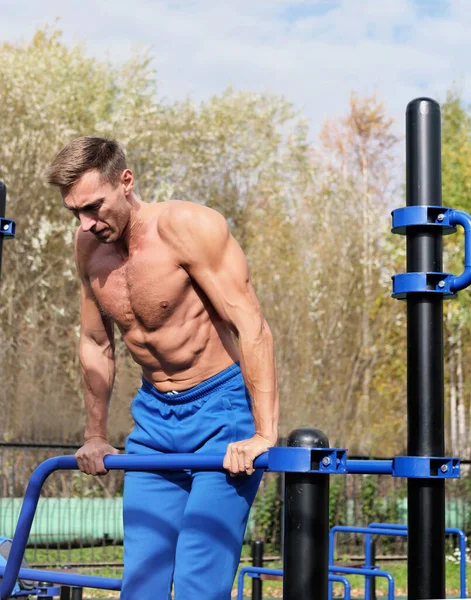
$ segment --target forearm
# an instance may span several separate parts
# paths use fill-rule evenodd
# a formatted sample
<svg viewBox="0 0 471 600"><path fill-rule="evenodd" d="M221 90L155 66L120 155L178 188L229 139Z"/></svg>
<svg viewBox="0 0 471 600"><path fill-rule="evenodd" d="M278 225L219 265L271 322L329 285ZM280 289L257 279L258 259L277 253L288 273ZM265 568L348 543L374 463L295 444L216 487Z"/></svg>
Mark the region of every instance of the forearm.
<svg viewBox="0 0 471 600"><path fill-rule="evenodd" d="M80 341L80 358L84 396L86 419L84 436L85 440L95 437L107 438L107 420L109 404L115 376L115 368L114 349L111 345L101 346L86 338Z"/></svg>
<svg viewBox="0 0 471 600"><path fill-rule="evenodd" d="M270 329L267 323L263 321L256 334L248 332L239 334L239 347L241 370L252 400L252 410L256 432L263 437L275 443L278 436L279 408L279 395L273 339Z"/></svg>

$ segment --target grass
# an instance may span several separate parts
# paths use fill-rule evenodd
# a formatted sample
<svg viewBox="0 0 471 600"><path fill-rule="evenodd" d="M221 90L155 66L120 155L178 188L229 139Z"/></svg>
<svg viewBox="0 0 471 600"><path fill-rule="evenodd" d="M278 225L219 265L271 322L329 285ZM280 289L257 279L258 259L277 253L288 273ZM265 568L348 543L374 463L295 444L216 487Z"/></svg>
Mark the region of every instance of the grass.
<svg viewBox="0 0 471 600"><path fill-rule="evenodd" d="M68 565L91 562L109 562L122 563L122 547L116 546L104 546L102 547L70 549L63 550L53 549L44 550L40 549L34 551L27 548L26 559L29 563ZM407 564L402 561L398 562L384 561L377 564L380 568L391 573L395 580L395 596L407 596ZM447 561L446 568L447 597L459 597L459 565ZM79 573L121 578L123 569L119 566L91 567L85 567L75 568ZM282 598L282 582L263 581L263 598ZM84 589L84 598L105 599L118 599L119 594L106 590ZM364 576L348 576L351 584L353 598L361 598L364 594ZM385 596L387 592L387 581L383 578L378 578L376 584L377 596ZM251 598L251 589L252 579L245 576L244 585L244 594L245 598ZM343 585L334 583L334 596L343 597ZM471 590L471 569L468 565L467 574L467 589ZM273 568L281 568L281 562L269 562L266 566ZM236 584L232 596L236 597ZM244 567L251 563L243 563Z"/></svg>

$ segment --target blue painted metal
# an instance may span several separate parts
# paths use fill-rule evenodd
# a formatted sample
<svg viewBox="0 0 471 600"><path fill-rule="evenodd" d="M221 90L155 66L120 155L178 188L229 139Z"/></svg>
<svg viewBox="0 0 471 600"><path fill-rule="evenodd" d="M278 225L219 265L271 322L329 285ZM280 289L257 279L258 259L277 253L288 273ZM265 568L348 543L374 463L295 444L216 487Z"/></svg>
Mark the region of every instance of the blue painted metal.
<svg viewBox="0 0 471 600"><path fill-rule="evenodd" d="M373 554L372 541L372 537L369 533L365 535L365 541L364 545L365 549L365 568L369 568L373 569L377 567L373 563L373 559L372 552ZM369 576L365 576L365 600L370 600L371 593L370 584L371 580Z"/></svg>
<svg viewBox="0 0 471 600"><path fill-rule="evenodd" d="M471 281L471 216L462 211L456 210L450 210L445 213L445 222L448 217L450 225L461 225L464 230L465 251L464 254L464 270L460 276L451 276L445 280L445 290L448 289L453 293L465 288L470 285Z"/></svg>
<svg viewBox="0 0 471 600"><path fill-rule="evenodd" d="M37 596L37 598L43 598L48 597L50 598L59 596L61 592L60 586L41 586L36 589L32 594Z"/></svg>
<svg viewBox="0 0 471 600"><path fill-rule="evenodd" d="M393 288L392 297L398 299L406 299L409 293L435 294L453 298L454 294L445 283L452 275L442 272L409 272L392 276Z"/></svg>
<svg viewBox="0 0 471 600"><path fill-rule="evenodd" d="M403 235L407 235L407 227L421 226L442 227L444 235L451 234L456 232L456 228L447 221L445 223L444 214L451 209L441 206L416 205L404 207L392 211L392 233Z"/></svg>
<svg viewBox="0 0 471 600"><path fill-rule="evenodd" d="M32 580L36 580L70 586L81 587L91 587L99 589L116 590L121 590L121 580L116 578L112 578L54 571L35 569L21 568L18 574L20 578ZM8 568L8 564L7 567L0 567L0 577L4 576ZM0 590L0 598L3 600L11 595Z"/></svg>
<svg viewBox="0 0 471 600"><path fill-rule="evenodd" d="M42 487L45 480L55 470L73 470L78 468L75 456L59 456L45 461L38 466L31 476L20 513L7 564L0 587L0 598L8 598L16 581ZM319 454L318 449L294 448L286 449L272 448L269 452L262 455L254 461L255 468L287 471L334 472L345 472L346 454L345 449L321 449L323 454ZM104 460L105 467L110 470L146 471L194 469L203 470L221 470L224 454L167 454L142 456L130 455L107 455ZM67 573L61 575L61 582L56 578L53 582L90 587L98 587L93 584L77 583L74 577L84 577ZM31 577L49 581L38 574ZM269 457L274 452L276 456ZM100 583L99 578L95 582Z"/></svg>
<svg viewBox="0 0 471 600"><path fill-rule="evenodd" d="M0 236L6 239L10 238L14 238L16 234L16 224L13 220L2 217L0 217Z"/></svg>
<svg viewBox="0 0 471 600"><path fill-rule="evenodd" d="M460 478L460 460L455 458L431 457L405 456L393 457L393 477L416 478L429 478L433 479L442 478Z"/></svg>
<svg viewBox="0 0 471 600"><path fill-rule="evenodd" d="M346 449L330 448L276 447L269 449L268 456L268 468L270 471L287 472L305 472L329 474L344 474L347 472L346 467Z"/></svg>
<svg viewBox="0 0 471 600"><path fill-rule="evenodd" d="M392 474L392 460L347 460L347 474Z"/></svg>
<svg viewBox="0 0 471 600"><path fill-rule="evenodd" d="M361 575L377 577L383 577L387 579L388 585L388 591L387 596L388 600L394 600L394 593L395 585L393 576L389 572L378 569L357 568L351 567L345 567L334 565L329 565L329 572L334 573L340 573L354 575Z"/></svg>
<svg viewBox="0 0 471 600"><path fill-rule="evenodd" d="M329 564L334 564L335 536L336 532L357 533L365 535L365 568L373 568L371 561L372 553L371 546L372 540L371 535L382 535L402 537L407 537L408 534L406 525L399 524L377 523L373 523L365 527L343 526L335 526L330 529L329 550ZM463 531L457 528L446 528L445 531L448 534L458 535L460 542L460 596L466 599L466 537ZM365 582L365 600L370 600L369 587L367 583L368 576Z"/></svg>
<svg viewBox="0 0 471 600"><path fill-rule="evenodd" d="M344 599L342 600L350 600L351 596L351 585L349 580L345 577L337 575L331 574L329 574L329 581L331 584L336 582L338 583L342 583L344 586Z"/></svg>
<svg viewBox="0 0 471 600"><path fill-rule="evenodd" d="M460 528L445 528L445 534L456 535L459 537L460 554L460 596L463 598L467 598L466 582L466 535ZM393 524L395 525L384 523L372 523L367 527L377 529L387 529L389 530L394 529L403 532L407 535L407 524ZM402 536L399 532L397 535Z"/></svg>
<svg viewBox="0 0 471 600"><path fill-rule="evenodd" d="M471 284L471 216L462 211L448 208L431 206L409 206L393 211L393 233L406 234L407 227L421 226L434 227L443 227L443 233L452 233L456 230L455 225L463 226L465 247L464 256L464 271L458 276L446 273L415 273L411 272L393 276L393 297L400 299L406 298L408 293L416 293L439 294L450 297Z"/></svg>
<svg viewBox="0 0 471 600"><path fill-rule="evenodd" d="M76 458L72 455L51 458L40 464L33 473L30 479L18 520L2 582L0 586L0 599L9 597L16 581L27 542L42 486L47 477L56 470L73 470L78 468ZM168 454L143 456L127 455L111 455L104 458L105 467L110 470L148 471L157 470L180 470L184 469L217 470L222 470L223 454ZM92 584L75 583L74 578L80 576L67 573L60 575L62 580L55 579L53 582L71 585L80 585L90 587L98 587ZM265 470L268 466L268 452L255 459L254 466ZM34 569L31 579L41 579L40 575L35 575Z"/></svg>
<svg viewBox="0 0 471 600"><path fill-rule="evenodd" d="M277 569L258 567L243 567L240 571L238 576L237 593L237 600L243 600L243 588L244 578L246 575L250 577L257 578L263 574L283 576L283 569ZM347 578L330 574L329 579L330 582L338 582L344 584L344 600L350 600L351 596L351 586L349 581Z"/></svg>
<svg viewBox="0 0 471 600"><path fill-rule="evenodd" d="M337 532L341 532L365 534L367 536L373 533L377 535L378 531L372 531L372 529L368 527L338 526L335 526L331 528L329 536L329 565L335 565L335 557L334 553L335 549L335 535ZM371 563L371 548L365 545L365 568L375 571L376 569ZM365 575L365 600L368 600L369 596L369 582L371 575ZM397 530L393 529L388 530L384 529L384 535L398 535ZM329 600L330 600L332 591L331 586L329 586Z"/></svg>

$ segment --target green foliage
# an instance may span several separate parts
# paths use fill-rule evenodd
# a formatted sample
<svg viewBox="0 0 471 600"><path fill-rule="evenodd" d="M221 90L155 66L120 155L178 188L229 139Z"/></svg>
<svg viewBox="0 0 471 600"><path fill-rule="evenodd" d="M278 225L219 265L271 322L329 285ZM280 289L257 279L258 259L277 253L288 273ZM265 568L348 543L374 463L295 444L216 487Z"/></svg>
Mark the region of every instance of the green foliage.
<svg viewBox="0 0 471 600"><path fill-rule="evenodd" d="M279 493L279 476L273 476L269 477L265 476L263 487L258 492L254 505L256 538L261 539L268 543L274 544L279 541L280 527L280 509L281 501Z"/></svg>
<svg viewBox="0 0 471 600"><path fill-rule="evenodd" d="M346 479L343 477L331 477L329 499L329 523L330 527L337 525L346 523Z"/></svg>
<svg viewBox="0 0 471 600"><path fill-rule="evenodd" d="M372 475L363 475L360 491L361 520L364 525L381 520L381 508L382 500L378 492L378 488L379 482L377 477Z"/></svg>

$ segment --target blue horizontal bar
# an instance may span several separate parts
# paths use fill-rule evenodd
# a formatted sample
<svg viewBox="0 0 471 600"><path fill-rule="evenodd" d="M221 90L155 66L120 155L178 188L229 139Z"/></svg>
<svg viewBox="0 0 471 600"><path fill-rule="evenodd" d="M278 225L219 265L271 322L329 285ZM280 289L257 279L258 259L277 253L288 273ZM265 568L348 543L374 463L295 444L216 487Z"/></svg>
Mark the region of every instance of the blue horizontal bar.
<svg viewBox="0 0 471 600"><path fill-rule="evenodd" d="M351 460L347 460L347 473L352 474L392 474L392 470L393 460Z"/></svg>
<svg viewBox="0 0 471 600"><path fill-rule="evenodd" d="M0 598L9 598L16 582L37 506L42 486L47 477L56 470L70 470L79 469L74 455L52 457L39 465L34 471L30 479L23 502L3 578L0 585ZM223 470L223 462L224 454L215 454L181 453L183 454L139 455L110 455L104 457L104 466L110 470L146 471L175 470L191 469L198 470ZM264 453L254 461L254 467L262 469L266 469L268 465L268 453Z"/></svg>
<svg viewBox="0 0 471 600"><path fill-rule="evenodd" d="M392 524L376 522L375 522L368 524L368 527L374 528L399 529L407 529L408 526L405 524Z"/></svg>
<svg viewBox="0 0 471 600"><path fill-rule="evenodd" d="M341 526L335 526L330 529L331 534L335 534L337 532L353 533L386 535L402 537L406 537L408 532L402 529L390 527L392 528L369 527Z"/></svg>
<svg viewBox="0 0 471 600"><path fill-rule="evenodd" d="M120 591L121 587L121 581L120 579L72 573L25 568L20 568L18 577L26 580L37 581L80 587L89 587L101 589L114 590ZM3 577L6 567L0 565L0 577Z"/></svg>

